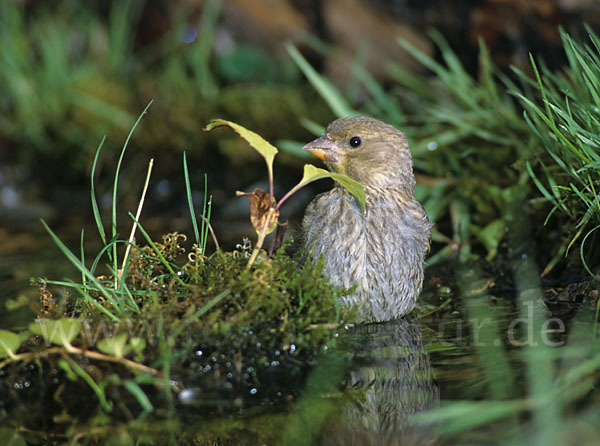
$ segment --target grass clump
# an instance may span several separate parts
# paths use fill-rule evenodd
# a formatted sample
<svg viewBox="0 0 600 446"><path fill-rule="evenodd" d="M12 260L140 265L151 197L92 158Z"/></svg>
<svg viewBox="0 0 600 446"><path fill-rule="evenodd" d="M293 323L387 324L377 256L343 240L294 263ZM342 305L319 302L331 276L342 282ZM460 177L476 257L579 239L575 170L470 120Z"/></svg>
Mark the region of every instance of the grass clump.
<svg viewBox="0 0 600 446"><path fill-rule="evenodd" d="M536 159L527 162L527 170L545 200L551 204L552 208L546 221L556 212L567 218L569 223L564 227L573 229L565 231L563 243L559 250L561 255L582 236L580 253L586 269L593 275L585 262L584 249L585 240L600 226L600 200L598 196L600 183L600 39L588 26L589 43L584 44L577 42L567 33L561 30L561 34L568 65L559 73L553 73L542 64L536 63L533 56L529 57L536 78L530 79L521 70L517 72L529 88L524 92L515 92L525 108L525 119L541 145L541 150L536 151ZM595 260L599 260L590 244L588 255Z"/></svg>

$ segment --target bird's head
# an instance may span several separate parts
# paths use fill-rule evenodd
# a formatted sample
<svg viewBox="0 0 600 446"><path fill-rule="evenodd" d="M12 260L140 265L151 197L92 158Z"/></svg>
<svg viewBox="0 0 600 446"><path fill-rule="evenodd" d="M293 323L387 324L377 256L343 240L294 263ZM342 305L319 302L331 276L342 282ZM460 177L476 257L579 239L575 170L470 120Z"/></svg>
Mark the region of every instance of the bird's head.
<svg viewBox="0 0 600 446"><path fill-rule="evenodd" d="M412 193L414 189L415 180L412 168L412 161L407 141L404 134L392 126L372 118L362 117L352 117L339 119L331 123L327 128L324 135L304 146L304 150L324 161L327 167L332 171L344 174L361 183L364 187L389 188L399 188Z"/></svg>

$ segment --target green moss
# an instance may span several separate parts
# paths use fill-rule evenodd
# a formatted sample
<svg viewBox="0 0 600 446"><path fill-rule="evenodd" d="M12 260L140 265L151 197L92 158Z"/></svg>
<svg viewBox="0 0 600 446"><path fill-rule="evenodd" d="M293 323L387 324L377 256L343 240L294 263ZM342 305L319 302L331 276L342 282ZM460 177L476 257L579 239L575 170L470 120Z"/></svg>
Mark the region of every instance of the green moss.
<svg viewBox="0 0 600 446"><path fill-rule="evenodd" d="M318 354L334 340L333 326L340 322L340 311L336 303L341 291L331 286L321 275L322 266L290 257L281 249L271 258L259 256L252 269L247 269L249 250L244 248L231 252L218 251L209 257L202 256L195 244L187 258L182 244L186 238L180 233L164 235L162 242L134 250L125 276L118 289L114 289L115 277L109 276L98 278L106 288L103 293L87 283L87 298L72 297L66 306L48 305L53 300L50 289L43 283L44 315L58 323L32 324L36 336L29 333L16 354L0 363L6 378L0 384L0 397L9 406L20 404L20 394L11 391L12 384L22 381L25 374L30 378L28 393L37 395L38 401L53 400L52 408L36 413L36 423L48 421L60 413L68 420L91 420L107 411L113 420L119 420L161 413L174 405L191 405L211 416L218 407L236 411L269 400L271 404L284 404L295 400ZM137 305L126 306L117 321L98 309L98 304L111 312L114 306L105 294L118 296L125 285ZM66 337L53 332L69 326L69 320L78 321L79 330L73 331L66 342L55 342Z"/></svg>

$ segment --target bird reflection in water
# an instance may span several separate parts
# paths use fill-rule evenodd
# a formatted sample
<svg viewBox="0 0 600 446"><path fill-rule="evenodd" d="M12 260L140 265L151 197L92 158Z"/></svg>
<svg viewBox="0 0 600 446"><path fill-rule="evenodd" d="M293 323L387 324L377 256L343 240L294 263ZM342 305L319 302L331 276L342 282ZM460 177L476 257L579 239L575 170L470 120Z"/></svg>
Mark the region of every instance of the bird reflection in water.
<svg viewBox="0 0 600 446"><path fill-rule="evenodd" d="M348 348L352 350L355 365L348 375L346 383L346 392L353 397L342 409L337 422L330 423L322 438L322 444L331 445L384 445L388 446L403 445L422 445L431 444L436 440L430 429L411 423L410 416L438 406L439 390L433 379L433 375L428 356L425 350L419 326L414 319L408 318L377 324L356 325L347 336Z"/></svg>

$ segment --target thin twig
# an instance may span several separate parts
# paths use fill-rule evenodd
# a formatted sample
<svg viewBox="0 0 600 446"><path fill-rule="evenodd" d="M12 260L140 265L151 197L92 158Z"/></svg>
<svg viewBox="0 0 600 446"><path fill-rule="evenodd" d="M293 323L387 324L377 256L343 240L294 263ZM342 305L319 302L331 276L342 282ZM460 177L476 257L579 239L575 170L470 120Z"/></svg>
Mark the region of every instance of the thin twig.
<svg viewBox="0 0 600 446"><path fill-rule="evenodd" d="M11 362L22 361L27 361L42 356L46 356L58 353L63 354L66 352L74 354L78 354L89 358L103 361L114 362L122 364L129 368L159 376L161 375L159 371L140 363L122 357L107 355L99 352L86 350L68 344L63 347L56 347L47 349L41 352L30 352L14 355L0 363L0 370Z"/></svg>
<svg viewBox="0 0 600 446"><path fill-rule="evenodd" d="M220 250L220 246L218 242L214 231L208 219L203 215L202 217L206 222L207 224L217 251Z"/></svg>

